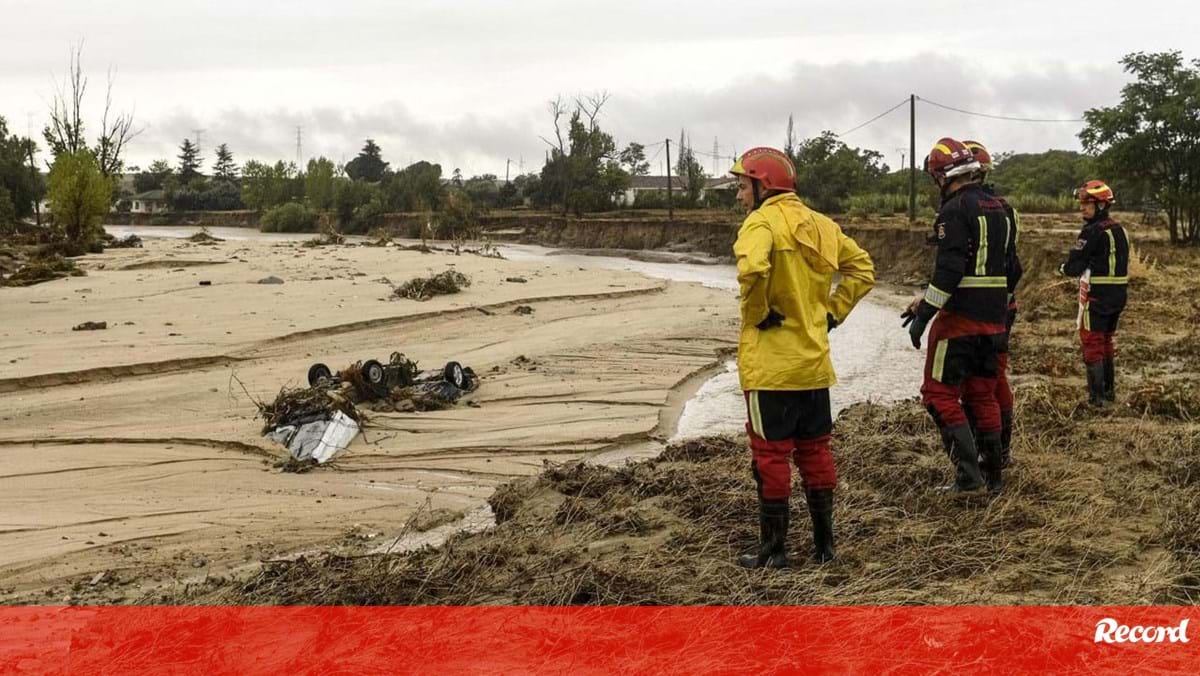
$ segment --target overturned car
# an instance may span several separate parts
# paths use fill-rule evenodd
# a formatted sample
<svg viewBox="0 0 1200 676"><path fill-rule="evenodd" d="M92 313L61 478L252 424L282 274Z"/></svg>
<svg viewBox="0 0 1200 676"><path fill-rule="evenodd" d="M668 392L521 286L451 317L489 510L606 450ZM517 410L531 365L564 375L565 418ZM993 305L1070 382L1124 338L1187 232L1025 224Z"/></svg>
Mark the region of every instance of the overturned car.
<svg viewBox="0 0 1200 676"><path fill-rule="evenodd" d="M465 394L474 391L478 386L477 376L471 368L462 366L458 361L447 362L441 369L421 370L414 361L408 359L401 352L393 352L387 363L371 359L357 363L335 374L325 363L315 363L309 368L307 378L311 388L340 388L347 382L352 384L360 400L393 399L411 399L416 402L428 404L454 404Z"/></svg>

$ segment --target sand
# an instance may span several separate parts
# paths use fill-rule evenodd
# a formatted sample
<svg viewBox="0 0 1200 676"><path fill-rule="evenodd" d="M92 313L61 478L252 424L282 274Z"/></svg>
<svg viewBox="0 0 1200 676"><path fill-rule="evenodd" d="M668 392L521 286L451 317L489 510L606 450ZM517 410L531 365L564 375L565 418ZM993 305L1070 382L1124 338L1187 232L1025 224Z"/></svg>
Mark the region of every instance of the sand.
<svg viewBox="0 0 1200 676"><path fill-rule="evenodd" d="M265 559L318 550L365 552L400 530L416 512L455 516L476 510L501 482L540 471L544 460L650 454L672 433L683 402L721 363L736 341L736 306L728 291L651 279L629 272L578 269L560 264L354 246L307 248L291 242L244 241L202 246L175 240L149 239L144 249L118 250L80 259L88 274L22 289L0 289L2 376L0 380L0 576L0 599L10 602L122 601L136 599L154 589L243 569ZM363 435L330 466L303 474L282 473L276 466L286 453L262 437L253 399L271 399L283 385L300 385L314 360L338 368L359 359L384 359L396 349L430 369L456 359L483 376L480 389L451 411L402 414L372 413ZM453 266L474 281L465 292L421 302L389 299L391 286ZM71 331L84 321L106 321L106 331ZM269 275L284 279L284 284L257 284ZM531 305L532 315L513 314L517 305Z"/></svg>

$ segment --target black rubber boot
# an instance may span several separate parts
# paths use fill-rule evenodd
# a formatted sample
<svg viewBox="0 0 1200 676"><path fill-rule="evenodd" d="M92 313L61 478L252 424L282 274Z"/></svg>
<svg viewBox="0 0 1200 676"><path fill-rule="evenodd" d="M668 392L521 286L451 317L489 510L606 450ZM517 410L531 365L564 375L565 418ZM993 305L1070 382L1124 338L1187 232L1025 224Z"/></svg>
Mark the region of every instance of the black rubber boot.
<svg viewBox="0 0 1200 676"><path fill-rule="evenodd" d="M786 540L789 524L789 511L788 500L784 500L768 500L760 501L760 546L758 552L739 556L738 564L745 568L788 568L786 552Z"/></svg>
<svg viewBox="0 0 1200 676"><path fill-rule="evenodd" d="M973 492L985 485L978 464L978 452L974 438L968 425L964 424L948 428L941 428L941 433L944 447L955 467L955 482L949 485L941 487L938 491L946 493L958 493Z"/></svg>
<svg viewBox="0 0 1200 676"><path fill-rule="evenodd" d="M1007 469L1011 463L1011 443L1013 427L1013 411L1001 411L1002 430L1001 428L1000 439L1001 448L1000 455L1000 469Z"/></svg>
<svg viewBox="0 0 1200 676"><path fill-rule="evenodd" d="M1104 398L1110 403L1115 403L1115 367L1113 358L1109 357L1103 361L1104 374L1103 381Z"/></svg>
<svg viewBox="0 0 1200 676"><path fill-rule="evenodd" d="M1002 473L1003 467L1001 434L996 432L980 434L976 440L980 459L980 469L989 493L998 495L1003 489Z"/></svg>
<svg viewBox="0 0 1200 676"><path fill-rule="evenodd" d="M825 563L835 559L833 521L834 489L814 489L805 491L807 504L812 522L814 549L813 560L817 563Z"/></svg>
<svg viewBox="0 0 1200 676"><path fill-rule="evenodd" d="M1108 403L1104 395L1104 389L1105 367L1103 362L1097 362L1095 363L1086 365L1086 372L1089 396L1088 404L1099 409L1105 407Z"/></svg>

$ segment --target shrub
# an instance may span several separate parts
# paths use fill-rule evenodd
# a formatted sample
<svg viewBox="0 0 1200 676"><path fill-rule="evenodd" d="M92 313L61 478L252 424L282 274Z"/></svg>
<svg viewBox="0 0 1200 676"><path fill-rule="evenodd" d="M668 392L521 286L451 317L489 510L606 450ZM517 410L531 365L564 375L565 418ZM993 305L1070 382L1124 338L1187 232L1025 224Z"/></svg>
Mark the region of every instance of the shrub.
<svg viewBox="0 0 1200 676"><path fill-rule="evenodd" d="M318 219L317 212L301 204L292 202L269 209L262 217L260 223L260 231L265 232L315 232Z"/></svg>

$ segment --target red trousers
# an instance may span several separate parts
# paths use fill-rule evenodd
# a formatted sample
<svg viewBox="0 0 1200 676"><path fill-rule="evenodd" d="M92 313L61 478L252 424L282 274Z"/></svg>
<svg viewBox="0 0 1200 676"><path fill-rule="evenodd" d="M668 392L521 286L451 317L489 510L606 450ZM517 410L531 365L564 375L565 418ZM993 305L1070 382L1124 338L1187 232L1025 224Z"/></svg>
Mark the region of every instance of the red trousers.
<svg viewBox="0 0 1200 676"><path fill-rule="evenodd" d="M807 391L768 391L746 392L749 421L746 426L752 454L752 473L757 484L760 498L764 500L785 500L791 496L791 463L795 464L805 489L834 489L837 483L836 468L830 445L832 422L828 389Z"/></svg>
<svg viewBox="0 0 1200 676"><path fill-rule="evenodd" d="M1080 334L1083 356L1085 364L1094 364L1109 359L1115 358L1115 344L1114 339L1115 331L1091 331L1084 329L1080 329Z"/></svg>
<svg viewBox="0 0 1200 676"><path fill-rule="evenodd" d="M997 379L1005 343L1005 327L1001 324L991 324L968 319L942 310L935 319L929 331L927 356L921 393L923 402L941 429L969 424L964 405L971 409L977 431L985 433L1001 431L1001 408L997 393L1000 388ZM1004 389L1011 409L1011 395L1005 378Z"/></svg>

